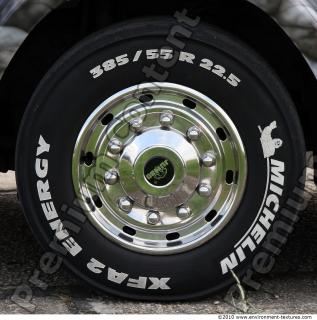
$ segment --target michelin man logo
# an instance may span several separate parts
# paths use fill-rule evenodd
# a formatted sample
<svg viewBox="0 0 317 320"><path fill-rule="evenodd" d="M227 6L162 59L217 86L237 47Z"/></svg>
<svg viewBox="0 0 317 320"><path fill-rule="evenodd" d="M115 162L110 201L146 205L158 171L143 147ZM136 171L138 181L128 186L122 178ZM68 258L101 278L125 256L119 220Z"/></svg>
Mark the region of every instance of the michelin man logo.
<svg viewBox="0 0 317 320"><path fill-rule="evenodd" d="M284 142L280 139L276 138L272 139L272 131L277 128L277 124L274 120L270 125L266 127L262 130L260 126L258 126L259 130L260 130L261 136L260 140L262 145L264 156L264 158L268 158L274 156L276 149L280 148Z"/></svg>

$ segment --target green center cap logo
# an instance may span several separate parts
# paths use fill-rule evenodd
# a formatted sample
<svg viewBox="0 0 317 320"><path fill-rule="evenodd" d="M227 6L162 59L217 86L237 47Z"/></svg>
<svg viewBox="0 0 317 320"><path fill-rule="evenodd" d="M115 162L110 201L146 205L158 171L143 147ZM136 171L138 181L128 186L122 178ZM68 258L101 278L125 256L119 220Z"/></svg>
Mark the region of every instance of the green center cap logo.
<svg viewBox="0 0 317 320"><path fill-rule="evenodd" d="M173 179L174 175L174 169L170 161L167 159L163 157L154 157L147 162L144 168L144 174L146 178L152 185L157 186L162 186L166 185Z"/></svg>

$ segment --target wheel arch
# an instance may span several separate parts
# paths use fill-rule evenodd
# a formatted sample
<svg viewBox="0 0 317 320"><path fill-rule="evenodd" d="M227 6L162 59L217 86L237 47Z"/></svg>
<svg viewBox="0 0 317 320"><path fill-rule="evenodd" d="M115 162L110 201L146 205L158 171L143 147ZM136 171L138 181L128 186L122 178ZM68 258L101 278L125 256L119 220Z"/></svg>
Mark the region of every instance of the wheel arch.
<svg viewBox="0 0 317 320"><path fill-rule="evenodd" d="M317 99L317 81L303 55L293 42L276 22L260 9L245 0L239 0L233 1L227 0L172 2L165 0L161 1L159 7L151 6L143 8L141 2L128 4L123 7L118 3L111 3L100 0L91 1L87 0L72 0L64 4L46 16L30 33L11 61L0 83L0 103L2 110L0 133L0 170L14 169L15 142L21 119L32 94L45 73L64 52L86 36L113 23L136 17L165 14L172 16L176 10L187 8L191 16L200 16L203 21L217 26L235 35L254 49L270 64L281 79L288 90L297 108L305 134L307 150L317 150L317 142L313 137L314 104Z"/></svg>

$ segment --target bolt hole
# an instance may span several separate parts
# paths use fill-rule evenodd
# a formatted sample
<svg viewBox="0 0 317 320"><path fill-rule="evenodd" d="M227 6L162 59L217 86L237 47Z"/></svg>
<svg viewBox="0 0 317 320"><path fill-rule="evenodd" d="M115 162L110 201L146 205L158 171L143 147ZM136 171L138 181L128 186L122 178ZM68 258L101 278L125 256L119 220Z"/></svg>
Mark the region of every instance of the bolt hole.
<svg viewBox="0 0 317 320"><path fill-rule="evenodd" d="M102 203L101 198L100 200L99 196L95 195L93 197L93 201L97 208L101 208L103 206Z"/></svg>
<svg viewBox="0 0 317 320"><path fill-rule="evenodd" d="M139 97L139 101L144 104L146 104L152 101L153 100L153 96L150 94L144 94Z"/></svg>
<svg viewBox="0 0 317 320"><path fill-rule="evenodd" d="M135 229L132 228L128 226L124 226L123 229L124 232L132 236L134 236L136 233Z"/></svg>
<svg viewBox="0 0 317 320"><path fill-rule="evenodd" d="M193 101L189 99L184 99L183 101L183 105L191 109L195 109L196 107L196 102Z"/></svg>
<svg viewBox="0 0 317 320"><path fill-rule="evenodd" d="M232 184L234 179L234 172L232 170L228 170L226 173L226 183L228 184Z"/></svg>
<svg viewBox="0 0 317 320"><path fill-rule="evenodd" d="M217 215L217 211L215 210L210 211L206 216L205 219L207 222L211 222L215 217Z"/></svg>
<svg viewBox="0 0 317 320"><path fill-rule="evenodd" d="M227 135L223 128L218 128L216 131L218 136L220 140L225 141L227 139Z"/></svg>
<svg viewBox="0 0 317 320"><path fill-rule="evenodd" d="M105 126L109 124L113 119L114 118L113 114L109 113L111 114L108 114L102 118L101 123Z"/></svg>
<svg viewBox="0 0 317 320"><path fill-rule="evenodd" d="M167 234L166 237L167 240L170 241L178 239L180 237L179 233L175 232L173 233Z"/></svg>
<svg viewBox="0 0 317 320"><path fill-rule="evenodd" d="M88 166L89 166L93 163L94 157L92 153L91 152L87 152L86 154L82 156L80 162L86 164Z"/></svg>

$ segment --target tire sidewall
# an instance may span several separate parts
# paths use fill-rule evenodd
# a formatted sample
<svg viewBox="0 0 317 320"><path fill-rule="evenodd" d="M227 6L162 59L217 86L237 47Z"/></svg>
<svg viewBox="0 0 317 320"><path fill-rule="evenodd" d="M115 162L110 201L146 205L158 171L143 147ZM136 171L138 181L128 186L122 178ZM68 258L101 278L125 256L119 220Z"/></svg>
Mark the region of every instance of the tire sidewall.
<svg viewBox="0 0 317 320"><path fill-rule="evenodd" d="M64 257L65 263L76 273L94 286L110 293L131 298L158 300L176 300L199 296L218 289L232 282L232 278L228 273L223 276L220 262L234 251L235 244L242 239L256 219L261 206L267 195L267 183L269 178L268 165L269 160L264 158L260 140L261 134L258 127L264 128L276 120L278 126L273 135L283 140L283 146L276 151L275 158L285 164L283 194L280 198L281 205L286 201L286 197L292 190L304 167L304 142L297 115L293 105L285 90L272 70L252 51L219 30L202 24L194 30L183 51L194 53L198 62L207 57L237 74L243 80L237 89L198 66L181 62L168 69L168 82L188 86L210 97L225 110L238 129L247 152L248 172L247 185L243 199L238 210L230 222L219 235L196 249L176 255L152 256L129 251L103 237L86 218L82 223L70 215L66 208L80 211L76 205L76 197L72 183L71 162L76 139L85 121L100 103L110 96L126 88L154 80L145 77L143 68L156 62L141 58L138 62L125 65L104 74L97 79L93 79L89 71L106 60L126 53L132 57L136 51L164 47L170 30L175 22L170 20L152 19L149 21L139 21L114 26L83 41L58 61L42 81L30 102L22 123L18 141L16 163L19 194L30 225L40 242L48 250L54 238L54 233L43 212L42 203L39 199L37 185L39 180L48 181L50 194L60 220L66 225L75 224L79 228L68 228L69 235L81 246L82 251L74 257L68 254ZM40 180L35 171L36 156L40 135L50 144L50 151L42 157L48 160L48 175ZM149 290L150 277L167 278L170 290ZM246 258L235 267L236 274L242 274L260 247L258 243L254 251L246 251ZM107 279L109 268L128 275L120 285ZM127 287L128 280L140 277L148 277L146 289ZM101 262L105 267L97 274L90 271L86 266L93 258Z"/></svg>

